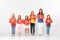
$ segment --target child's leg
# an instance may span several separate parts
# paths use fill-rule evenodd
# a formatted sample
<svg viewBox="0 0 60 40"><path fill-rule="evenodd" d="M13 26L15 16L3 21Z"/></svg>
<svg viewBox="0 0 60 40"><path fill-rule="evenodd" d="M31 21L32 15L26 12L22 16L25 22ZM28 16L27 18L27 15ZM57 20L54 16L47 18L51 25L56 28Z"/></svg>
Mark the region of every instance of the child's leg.
<svg viewBox="0 0 60 40"><path fill-rule="evenodd" d="M21 29L22 25L20 24L18 24L18 35L21 35L21 33L22 27Z"/></svg>
<svg viewBox="0 0 60 40"><path fill-rule="evenodd" d="M48 26L47 26L47 33L48 35L50 31L50 27Z"/></svg>
<svg viewBox="0 0 60 40"><path fill-rule="evenodd" d="M29 27L28 29L28 35L29 33Z"/></svg>
<svg viewBox="0 0 60 40"><path fill-rule="evenodd" d="M15 26L12 26L12 36L15 36Z"/></svg>
<svg viewBox="0 0 60 40"><path fill-rule="evenodd" d="M40 23L40 35L42 36L43 33L42 32L43 23Z"/></svg>
<svg viewBox="0 0 60 40"><path fill-rule="evenodd" d="M26 27L25 29L25 35L26 33Z"/></svg>
<svg viewBox="0 0 60 40"><path fill-rule="evenodd" d="M18 36L21 36L21 32L18 32Z"/></svg>
<svg viewBox="0 0 60 40"><path fill-rule="evenodd" d="M49 29L48 32L49 35L50 31L50 27L47 29Z"/></svg>
<svg viewBox="0 0 60 40"><path fill-rule="evenodd" d="M29 28L27 28L27 32L29 35Z"/></svg>
<svg viewBox="0 0 60 40"><path fill-rule="evenodd" d="M38 21L37 25L38 23L37 29L38 27L38 35L40 35L40 23Z"/></svg>
<svg viewBox="0 0 60 40"><path fill-rule="evenodd" d="M33 27L32 23L30 25L31 33L32 35L32 25Z"/></svg>
<svg viewBox="0 0 60 40"><path fill-rule="evenodd" d="M35 24L33 24L33 34L35 34Z"/></svg>

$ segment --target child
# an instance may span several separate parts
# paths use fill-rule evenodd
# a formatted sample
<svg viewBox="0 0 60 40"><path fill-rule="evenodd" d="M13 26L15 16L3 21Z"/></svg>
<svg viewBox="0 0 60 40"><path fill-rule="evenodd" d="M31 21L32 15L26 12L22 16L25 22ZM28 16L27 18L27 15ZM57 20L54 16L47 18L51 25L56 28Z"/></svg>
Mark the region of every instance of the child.
<svg viewBox="0 0 60 40"><path fill-rule="evenodd" d="M24 25L25 23L25 33L28 34L29 34L29 26L30 22L28 16L25 16Z"/></svg>
<svg viewBox="0 0 60 40"><path fill-rule="evenodd" d="M50 15L47 15L46 21L45 21L47 29L47 34L49 35L51 25L52 21L52 18L51 20Z"/></svg>
<svg viewBox="0 0 60 40"><path fill-rule="evenodd" d="M9 20L9 23L11 23L12 31L12 36L15 36L15 32L16 22L15 15L14 12Z"/></svg>
<svg viewBox="0 0 60 40"><path fill-rule="evenodd" d="M36 15L35 16L34 11L31 11L30 18L30 22L31 30L31 34L34 35L35 33L35 27Z"/></svg>
<svg viewBox="0 0 60 40"><path fill-rule="evenodd" d="M43 23L44 17L43 10L41 9L39 9L39 13L37 14L38 22L37 20L38 24L38 35L42 36L42 31Z"/></svg>
<svg viewBox="0 0 60 40"><path fill-rule="evenodd" d="M18 25L18 35L21 35L22 24L23 20L21 19L21 15L18 15L17 23Z"/></svg>

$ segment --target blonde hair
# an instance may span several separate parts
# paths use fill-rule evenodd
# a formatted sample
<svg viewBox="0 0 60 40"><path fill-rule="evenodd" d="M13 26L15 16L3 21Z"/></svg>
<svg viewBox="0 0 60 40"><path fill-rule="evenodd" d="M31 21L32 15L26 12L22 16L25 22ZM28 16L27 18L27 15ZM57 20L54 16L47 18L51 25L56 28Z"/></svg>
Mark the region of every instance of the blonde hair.
<svg viewBox="0 0 60 40"><path fill-rule="evenodd" d="M11 18L15 18L15 14L13 12Z"/></svg>

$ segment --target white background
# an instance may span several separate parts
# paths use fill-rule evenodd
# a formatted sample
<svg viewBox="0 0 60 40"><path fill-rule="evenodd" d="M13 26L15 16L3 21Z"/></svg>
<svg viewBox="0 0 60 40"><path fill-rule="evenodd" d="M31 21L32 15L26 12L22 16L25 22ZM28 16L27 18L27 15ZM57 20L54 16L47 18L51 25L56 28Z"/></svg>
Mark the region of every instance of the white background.
<svg viewBox="0 0 60 40"><path fill-rule="evenodd" d="M51 35L55 35L59 36L60 34L60 18L59 20L60 14L59 16L60 12L60 1L58 0L0 0L0 34L1 36L5 36L6 34L6 36L10 34L11 30L10 24L9 23L9 19L12 13L15 13L16 17L17 20L17 16L20 14L24 20L25 15L29 15L32 10L34 11L37 16L37 14L40 8L42 8L45 15L45 17L46 19L46 15L49 14L50 14L52 19L53 19L53 22L51 28ZM45 22L44 24L44 29L46 29Z"/></svg>

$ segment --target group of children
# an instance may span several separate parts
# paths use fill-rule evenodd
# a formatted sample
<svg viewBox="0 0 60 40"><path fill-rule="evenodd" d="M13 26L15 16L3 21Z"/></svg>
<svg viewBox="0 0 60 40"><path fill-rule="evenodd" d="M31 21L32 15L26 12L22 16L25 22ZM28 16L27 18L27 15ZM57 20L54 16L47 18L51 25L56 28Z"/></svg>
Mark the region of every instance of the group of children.
<svg viewBox="0 0 60 40"><path fill-rule="evenodd" d="M12 31L12 36L15 36L15 34L16 22L18 25L18 35L21 35L22 25L23 23L25 26L25 33L28 34L29 34L29 29L32 35L36 34L35 33L35 29L36 19L39 19L37 21L38 27L37 25L38 30L38 34L41 35L42 35L42 28L44 21L44 14L42 9L39 9L39 11L36 17L35 13L34 15L34 11L31 11L31 13L29 17L26 15L24 21L21 17L21 15L18 15L18 19L16 21L15 14L12 14L11 18L9 19L9 23L11 23ZM48 36L49 35L51 23L52 23L52 20L49 14L48 13L45 23L46 23L47 31ZM30 29L29 27L30 25Z"/></svg>

